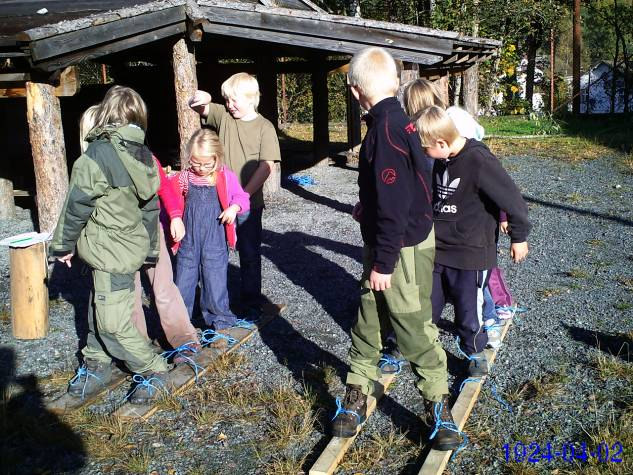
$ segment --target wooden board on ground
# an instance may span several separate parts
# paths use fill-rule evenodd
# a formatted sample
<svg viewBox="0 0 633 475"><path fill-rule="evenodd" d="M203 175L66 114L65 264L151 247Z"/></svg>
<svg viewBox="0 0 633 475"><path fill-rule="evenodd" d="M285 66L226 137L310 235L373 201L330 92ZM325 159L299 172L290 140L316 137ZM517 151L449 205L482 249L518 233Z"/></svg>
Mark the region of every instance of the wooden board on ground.
<svg viewBox="0 0 633 475"><path fill-rule="evenodd" d="M56 414L61 414L79 409L88 405L97 400L108 392L117 387L125 381L128 374L117 368L113 368L112 373L112 378L109 384L102 389L102 390L82 399L72 396L67 393L47 404L46 408L50 411Z"/></svg>
<svg viewBox="0 0 633 475"><path fill-rule="evenodd" d="M221 355L233 352L252 337L258 329L267 324L286 309L286 304L269 304L264 309L265 313L254 328L250 329L240 328L231 328L221 332L237 339L236 343L223 349L207 347L203 349L195 362L203 369L198 369L198 378L202 377L209 369L212 362ZM169 372L166 384L173 389L171 394L178 395L197 382L193 368L186 364L182 364ZM123 419L137 419L146 420L159 410L159 404L137 405L126 402L112 414Z"/></svg>
<svg viewBox="0 0 633 475"><path fill-rule="evenodd" d="M309 475L329 475L333 474L344 455L355 439L358 434L353 437L347 438L333 437L312 467L310 468ZM373 395L368 396L367 401L367 419L373 413L377 406L378 400L386 393L387 389L394 379L396 374L383 374L379 382Z"/></svg>
<svg viewBox="0 0 633 475"><path fill-rule="evenodd" d="M456 401L452 409L452 413L454 420L460 431L462 431L476 402L481 389L487 378L483 377L479 382L469 382L465 384ZM441 475L443 472L451 456L452 451L446 451L430 450L420 470L418 475ZM490 369L500 348L495 350L489 349L485 350ZM509 329L512 320L508 319L503 327L500 338L502 343Z"/></svg>

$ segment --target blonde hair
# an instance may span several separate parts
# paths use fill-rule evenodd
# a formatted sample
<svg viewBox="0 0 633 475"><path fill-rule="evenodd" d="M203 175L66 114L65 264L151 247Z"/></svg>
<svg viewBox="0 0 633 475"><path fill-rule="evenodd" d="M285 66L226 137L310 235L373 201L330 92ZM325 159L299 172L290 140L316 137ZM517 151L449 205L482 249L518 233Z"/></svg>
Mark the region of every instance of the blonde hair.
<svg viewBox="0 0 633 475"><path fill-rule="evenodd" d="M395 95L399 87L399 79L398 68L394 59L385 49L378 47L370 47L362 50L354 55L350 63L348 77L349 85L358 87L364 96L371 99L386 94L391 95Z"/></svg>
<svg viewBox="0 0 633 475"><path fill-rule="evenodd" d="M221 86L221 91L222 95L225 99L243 96L250 99L255 109L258 107L260 98L259 84L255 77L245 72L241 72L233 75L223 82Z"/></svg>
<svg viewBox="0 0 633 475"><path fill-rule="evenodd" d="M97 114L100 106L99 104L95 104L86 109L82 115L79 122L79 131L80 145L81 153L84 153L88 147L89 143L85 140L91 130L95 127Z"/></svg>
<svg viewBox="0 0 633 475"><path fill-rule="evenodd" d="M104 127L110 124L122 125L133 124L140 126L143 130L147 130L147 111L146 104L138 93L129 87L117 86L113 86L106 94L97 113L95 126Z"/></svg>
<svg viewBox="0 0 633 475"><path fill-rule="evenodd" d="M415 114L412 119L415 124L421 139L422 147L432 147L436 144L438 140L445 140L450 146L460 135L453 121L443 108L436 106L432 106L419 111Z"/></svg>
<svg viewBox="0 0 633 475"><path fill-rule="evenodd" d="M411 116L431 106L439 106L442 110L446 108L440 91L436 84L424 78L419 78L408 83L404 89L403 100L407 114Z"/></svg>
<svg viewBox="0 0 633 475"><path fill-rule="evenodd" d="M187 145L187 151L188 163L193 155L208 156L215 158L215 166L212 171L215 172L221 167L224 161L224 150L217 133L207 128L203 128L196 131L191 137Z"/></svg>

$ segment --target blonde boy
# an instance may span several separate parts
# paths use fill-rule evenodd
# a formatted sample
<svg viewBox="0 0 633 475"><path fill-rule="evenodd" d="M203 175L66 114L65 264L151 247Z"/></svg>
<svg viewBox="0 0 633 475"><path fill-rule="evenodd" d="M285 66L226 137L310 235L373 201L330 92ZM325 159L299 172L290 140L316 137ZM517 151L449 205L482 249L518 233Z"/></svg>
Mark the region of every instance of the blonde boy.
<svg viewBox="0 0 633 475"><path fill-rule="evenodd" d="M224 147L227 166L237 175L243 188L250 196L250 212L237 216L237 244L240 260L241 288L241 300L246 314L255 317L261 313L261 307L265 300L261 293L261 251L262 217L264 203L262 187L272 169L273 163L281 160L278 140L274 125L257 112L260 94L257 79L246 73L237 73L226 80L221 87L226 107L211 102L211 96L206 92L197 90L190 102L190 107L201 115L203 123L216 130Z"/></svg>
<svg viewBox="0 0 633 475"><path fill-rule="evenodd" d="M356 54L351 61L348 81L353 94L367 112L368 129L360 150L359 173L359 203L355 206L353 216L359 221L364 242L360 308L357 320L351 331L350 367L345 398L333 421L333 436L352 437L366 418L367 395L373 392L375 383L381 375L377 365L381 356L381 330L388 322L394 328L398 345L418 378L417 386L434 418L438 430L434 447L440 450L456 449L460 442L454 426L448 403L446 355L439 342L437 327L431 322L431 277L434 253L434 239L430 193L430 165L422 151L419 138L395 96L399 83L397 68L393 58L382 48L368 48Z"/></svg>
<svg viewBox="0 0 633 475"><path fill-rule="evenodd" d="M482 142L460 136L452 119L441 107L433 106L418 113L414 118L426 154L435 159L433 170L433 206L436 234L436 252L433 279L432 303L433 307L433 321L437 323L447 300L453 301L455 311L455 326L464 352L470 361L469 372L472 377L479 377L487 373L488 365L483 351L489 339L483 327L483 291L487 283L489 270L496 266L497 246L497 220L500 208L506 211L510 225L511 247L510 252L515 263L524 260L528 253L527 236L531 226L527 217L527 207L517 187L496 158Z"/></svg>

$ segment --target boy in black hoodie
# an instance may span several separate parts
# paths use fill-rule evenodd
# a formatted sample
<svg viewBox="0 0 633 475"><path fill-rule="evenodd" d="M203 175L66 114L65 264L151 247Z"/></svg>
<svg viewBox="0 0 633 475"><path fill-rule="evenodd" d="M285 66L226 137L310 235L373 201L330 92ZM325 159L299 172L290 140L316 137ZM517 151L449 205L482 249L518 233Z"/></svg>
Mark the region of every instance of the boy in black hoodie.
<svg viewBox="0 0 633 475"><path fill-rule="evenodd" d="M436 428L434 446L437 450L452 450L461 444L448 404L446 355L438 339L438 330L431 320L431 294L434 242L430 189L430 162L423 152L418 135L395 97L399 84L396 64L390 54L381 48L368 48L356 54L351 61L348 80L353 94L367 112L368 129L360 151L358 184L360 202L355 206L353 216L360 224L364 243L361 299L358 317L351 331L350 368L347 377L346 395L333 420L333 435L339 437L353 437L366 417L367 395L373 393L375 383L382 374L377 365L381 356L381 330L389 323L394 329L398 346L418 378L417 385Z"/></svg>
<svg viewBox="0 0 633 475"><path fill-rule="evenodd" d="M432 291L433 321L437 323L447 300L453 301L455 312L455 326L464 352L470 361L469 372L471 376L478 377L488 373L488 365L483 351L488 339L483 326L482 308L483 304L483 290L487 283L489 270L496 266L497 252L496 247L499 209L505 210L510 224L511 256L516 263L523 261L528 253L527 236L531 227L527 215L527 207L518 189L499 161L482 142L460 136L452 120L440 107L432 106L418 113L414 118L425 151L432 158L436 159L433 168L433 208L436 233L436 251Z"/></svg>

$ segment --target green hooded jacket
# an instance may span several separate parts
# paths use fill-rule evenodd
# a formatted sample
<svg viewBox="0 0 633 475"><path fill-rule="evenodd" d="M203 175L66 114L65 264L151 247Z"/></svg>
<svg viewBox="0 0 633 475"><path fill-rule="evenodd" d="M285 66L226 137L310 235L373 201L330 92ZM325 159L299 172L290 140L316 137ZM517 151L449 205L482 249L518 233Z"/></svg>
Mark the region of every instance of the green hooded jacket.
<svg viewBox="0 0 633 475"><path fill-rule="evenodd" d="M101 129L94 129L87 138L90 145L74 164L67 197L49 249L51 256L62 256L75 252L92 268L115 274L128 274L136 271L145 263L155 263L158 257L159 205L156 193L160 184L158 171L150 151L144 144L145 132L134 124L119 127L111 126Z"/></svg>

